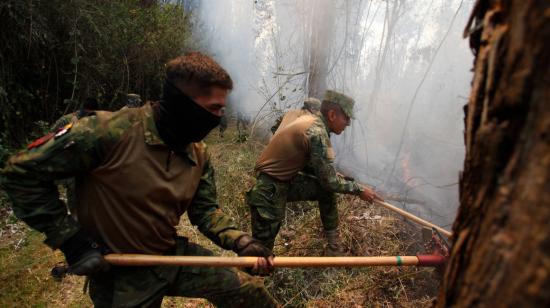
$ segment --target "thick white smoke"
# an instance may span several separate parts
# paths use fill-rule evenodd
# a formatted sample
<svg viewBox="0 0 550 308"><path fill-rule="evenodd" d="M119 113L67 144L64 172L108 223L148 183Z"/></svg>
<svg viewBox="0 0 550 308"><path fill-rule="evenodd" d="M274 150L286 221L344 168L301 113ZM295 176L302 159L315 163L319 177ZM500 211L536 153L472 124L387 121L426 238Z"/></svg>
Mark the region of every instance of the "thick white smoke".
<svg viewBox="0 0 550 308"><path fill-rule="evenodd" d="M473 58L462 32L472 6L472 0L302 0L298 1L250 0L219 1L201 1L196 11L198 30L195 36L201 39L203 45L229 71L235 82L235 89L231 95L233 108L256 120L255 130L265 130L282 110L299 107L307 95L310 69L309 61L312 50L311 36L317 29L324 29L322 35L328 43L326 47L328 59L327 87L344 92L356 99L356 118L343 135L332 138L337 156L337 165L340 169L388 194L420 201L401 205L443 226L453 222L458 202L458 177L464 158L463 133L463 108L468 96ZM315 19L319 12L325 12L324 19ZM330 24L330 31L325 29L322 23Z"/></svg>

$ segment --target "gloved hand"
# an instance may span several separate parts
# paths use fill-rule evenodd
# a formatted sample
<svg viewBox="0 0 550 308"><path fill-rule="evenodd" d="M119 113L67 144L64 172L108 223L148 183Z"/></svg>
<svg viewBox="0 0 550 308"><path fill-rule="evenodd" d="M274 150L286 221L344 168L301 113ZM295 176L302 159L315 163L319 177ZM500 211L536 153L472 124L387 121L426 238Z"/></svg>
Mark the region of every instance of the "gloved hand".
<svg viewBox="0 0 550 308"><path fill-rule="evenodd" d="M77 275L90 275L95 273L108 271L110 267L108 262L104 258L101 252L99 245L95 242L81 230L74 235L62 244L59 248L64 254L68 264L68 272Z"/></svg>
<svg viewBox="0 0 550 308"><path fill-rule="evenodd" d="M257 262L253 267L251 271L253 274L266 275L270 274L273 270L273 259L274 255L273 252L259 241L247 234L241 236L235 240L235 247L234 251L240 256L257 256L263 258L258 258Z"/></svg>
<svg viewBox="0 0 550 308"><path fill-rule="evenodd" d="M360 195L359 196L362 200L366 201L369 203L373 203L376 201L383 201L383 199L378 195L372 189L368 187L364 187L364 189Z"/></svg>
<svg viewBox="0 0 550 308"><path fill-rule="evenodd" d="M335 173L341 178L347 181L354 181L355 179L353 177L345 175L339 172Z"/></svg>

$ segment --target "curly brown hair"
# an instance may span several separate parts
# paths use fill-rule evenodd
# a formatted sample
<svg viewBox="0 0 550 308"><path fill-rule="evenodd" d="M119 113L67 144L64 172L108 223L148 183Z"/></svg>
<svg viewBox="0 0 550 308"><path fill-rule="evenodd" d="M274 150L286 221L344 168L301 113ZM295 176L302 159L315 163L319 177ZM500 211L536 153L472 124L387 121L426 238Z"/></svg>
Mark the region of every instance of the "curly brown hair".
<svg viewBox="0 0 550 308"><path fill-rule="evenodd" d="M207 95L212 87L219 87L226 90L232 90L233 86L233 82L227 71L223 68L214 60L210 57L199 52L191 52L180 56L168 62L166 66L166 79L183 89L187 94L192 96L199 93Z"/></svg>

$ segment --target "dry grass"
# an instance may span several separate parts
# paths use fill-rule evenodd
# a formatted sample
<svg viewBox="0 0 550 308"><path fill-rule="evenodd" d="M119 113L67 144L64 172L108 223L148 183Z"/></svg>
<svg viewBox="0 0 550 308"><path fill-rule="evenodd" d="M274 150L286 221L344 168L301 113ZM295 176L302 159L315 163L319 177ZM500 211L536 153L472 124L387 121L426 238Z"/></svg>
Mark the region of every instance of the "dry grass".
<svg viewBox="0 0 550 308"><path fill-rule="evenodd" d="M438 283L436 275L432 269L410 267L377 267L379 268L327 269L279 269L271 276L265 279L266 286L283 305L291 307L390 307L423 307L430 306L435 294ZM418 230L383 208L369 206L353 197L341 196L339 203L341 219L340 231L349 255L414 255L423 251ZM261 144L251 141L243 144L235 143L234 131L229 129L222 140L216 133L208 137L213 161L217 172L218 195L224 210L237 219L243 230L249 230L250 218L243 194L254 184L253 167L256 159L263 148ZM325 244L316 203L310 202L288 203L284 224L277 238L274 250L276 255L297 256L319 256L324 254ZM204 237L193 235L202 244L211 248L211 244Z"/></svg>
<svg viewBox="0 0 550 308"><path fill-rule="evenodd" d="M0 207L4 211L2 216L4 220L1 225L2 236L0 242L0 307L41 307L45 306L60 307L91 307L91 300L82 292L84 277L70 276L60 282L54 281L49 273L54 265L63 260L62 254L53 251L43 244L43 236L36 232L29 229L20 222L5 223L7 218L12 221L13 217L6 211L5 202Z"/></svg>
<svg viewBox="0 0 550 308"><path fill-rule="evenodd" d="M283 304L290 306L329 307L377 307L381 306L414 307L429 306L438 286L432 269L409 267L371 267L367 268L321 269L282 269L266 280L267 286ZM341 234L349 255L363 256L415 254L421 252L416 239L417 235L412 233L411 227L381 208L375 208L361 204L348 196L340 199L341 226ZM324 242L318 211L314 208L308 211L293 210L288 211L286 224L277 240L275 251L280 255L298 256L307 255L322 255L324 248ZM309 204L300 205L296 204L293 208L304 207L308 208Z"/></svg>
<svg viewBox="0 0 550 308"><path fill-rule="evenodd" d="M431 305L438 283L433 270L413 267L370 267L372 268L278 269L272 276L265 278L265 284L272 294L286 307L426 307ZM59 252L53 252L41 243L42 237L11 218L4 205L0 205L0 228L3 232L0 241L0 307L24 306L83 307L92 306L88 296L82 293L83 279L79 277L70 277L59 283L52 280L49 274L51 267L64 258ZM421 252L417 230L382 208L365 205L353 197L340 196L341 233L349 255L396 255L415 254ZM244 196L254 183L253 165L263 146L256 142L236 143L236 131L231 127L221 139L216 131L208 137L209 148L216 171L216 178L220 203L226 213L232 216L243 230L250 230L250 219ZM288 205L284 225L276 241L275 251L276 255L299 256L323 256L325 244L316 203L300 202ZM191 226L185 214L178 228L179 233L221 255L235 255L216 246ZM165 298L162 307L212 307L207 301L199 299Z"/></svg>

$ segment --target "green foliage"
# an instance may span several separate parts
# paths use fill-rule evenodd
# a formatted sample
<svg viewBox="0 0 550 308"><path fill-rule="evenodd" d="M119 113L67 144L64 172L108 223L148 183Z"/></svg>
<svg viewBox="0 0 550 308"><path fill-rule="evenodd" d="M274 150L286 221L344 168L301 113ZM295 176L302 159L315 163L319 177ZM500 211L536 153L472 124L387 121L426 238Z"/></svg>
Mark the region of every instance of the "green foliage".
<svg viewBox="0 0 550 308"><path fill-rule="evenodd" d="M0 138L0 167L3 166L5 161L10 153L10 151L4 143L4 138Z"/></svg>
<svg viewBox="0 0 550 308"><path fill-rule="evenodd" d="M102 109L113 109L121 107L125 101L125 95L130 92L140 94L144 100L159 98L164 72L164 64L170 59L182 53L188 43L190 29L188 16L181 5L160 1L138 1L64 0L34 1L7 0L0 3L0 39L0 131L3 135L3 142L15 147L26 141L29 132L35 129L35 122L41 120L50 123L63 114L76 110L85 97L98 97Z"/></svg>
<svg viewBox="0 0 550 308"><path fill-rule="evenodd" d="M0 244L0 265L2 269L0 273L0 307L91 307L90 298L82 291L85 277L70 275L61 283L54 281L50 274L51 268L57 263L64 260L60 252L55 252L43 244L43 236L34 231L20 230L20 233L10 235L13 239L3 240Z"/></svg>

